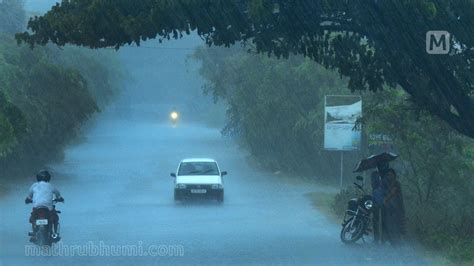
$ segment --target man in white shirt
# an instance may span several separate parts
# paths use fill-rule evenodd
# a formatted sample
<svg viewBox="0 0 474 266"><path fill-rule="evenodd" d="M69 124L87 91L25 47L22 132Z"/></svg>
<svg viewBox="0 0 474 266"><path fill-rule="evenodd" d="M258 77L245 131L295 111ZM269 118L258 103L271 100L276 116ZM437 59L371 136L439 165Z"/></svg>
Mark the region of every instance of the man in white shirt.
<svg viewBox="0 0 474 266"><path fill-rule="evenodd" d="M61 196L59 191L55 187L49 183L51 176L49 172L45 170L42 170L36 175L37 181L30 187L27 198L25 199L25 203L33 203L33 210L29 220L34 228L35 215L35 211L37 208L44 207L48 208L50 212L50 221L53 225L53 229L55 233L57 233L59 218L56 212L53 208L53 200L60 202L64 202L64 200Z"/></svg>

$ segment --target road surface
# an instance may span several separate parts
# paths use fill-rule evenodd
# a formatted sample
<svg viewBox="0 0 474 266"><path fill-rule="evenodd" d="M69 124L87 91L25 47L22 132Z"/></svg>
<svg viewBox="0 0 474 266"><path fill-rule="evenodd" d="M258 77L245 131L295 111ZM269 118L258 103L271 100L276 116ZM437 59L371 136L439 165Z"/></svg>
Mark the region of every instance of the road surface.
<svg viewBox="0 0 474 266"><path fill-rule="evenodd" d="M319 189L315 184L293 183L284 182L270 173L256 169L249 163L247 153L239 148L231 139L221 137L219 130L196 124L181 124L174 128L164 121L153 119L156 114L165 114L157 110L150 115L138 113L131 119L114 112L105 112L87 126L83 139L66 150L64 161L51 165L54 172L53 183L61 190L66 202L57 206L62 211L61 218L63 239L55 250L43 251L27 242L27 232L30 228L27 219L31 207L23 204L24 197L32 179L11 184L8 193L1 198L0 207L0 265L78 265L217 264L300 264L323 265L418 265L426 263L410 248L394 249L377 247L369 243L350 246L343 245L339 239L340 225L333 223L313 208L304 194ZM199 201L176 205L173 199L173 180L168 174L175 171L179 160L186 157L212 157L219 161L221 169L230 172L225 178L225 201L222 205L211 201Z"/></svg>

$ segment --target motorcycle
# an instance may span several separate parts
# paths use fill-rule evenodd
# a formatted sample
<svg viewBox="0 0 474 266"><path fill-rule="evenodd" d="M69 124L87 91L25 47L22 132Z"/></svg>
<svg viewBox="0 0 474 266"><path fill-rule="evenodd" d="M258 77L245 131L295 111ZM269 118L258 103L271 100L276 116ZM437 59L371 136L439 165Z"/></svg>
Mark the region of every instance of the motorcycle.
<svg viewBox="0 0 474 266"><path fill-rule="evenodd" d="M353 183L362 193L360 197L349 200L347 209L344 216L340 237L343 243L349 244L354 243L365 235L367 235L370 231L370 225L372 209L374 204L372 198L365 190L363 184L363 176L357 176L356 179L362 182L362 185L358 184L355 182Z"/></svg>
<svg viewBox="0 0 474 266"><path fill-rule="evenodd" d="M60 241L59 232L59 221L56 231L51 220L51 215L54 211L59 214L61 211L55 209L55 205L53 204L53 208L51 212L47 207L38 207L33 209L33 231L28 234L31 238L31 242L40 246L44 246L46 245L50 246L54 243ZM64 202L64 199L54 199L52 203ZM32 203L32 200L27 200L26 203Z"/></svg>

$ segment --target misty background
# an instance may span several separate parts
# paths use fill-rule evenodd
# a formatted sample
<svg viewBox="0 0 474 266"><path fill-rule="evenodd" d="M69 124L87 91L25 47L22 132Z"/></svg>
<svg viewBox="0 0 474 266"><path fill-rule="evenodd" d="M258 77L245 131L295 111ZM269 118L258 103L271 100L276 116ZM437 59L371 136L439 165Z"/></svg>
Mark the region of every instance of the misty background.
<svg viewBox="0 0 474 266"><path fill-rule="evenodd" d="M249 253L263 260L277 253L265 244L293 241L303 254L294 255L282 245L273 246L290 263L306 257L310 263L311 251L302 247L326 250L318 244L330 243L328 252L336 262L348 262L351 256L357 257L361 263L368 261L358 251L338 246L336 225L344 213L347 201L354 196L352 168L357 160L381 150L395 150L401 154L397 167L406 199L410 236L427 247L443 251L454 259L466 259L473 255L472 207L474 182L472 178L474 146L473 140L457 134L443 122L423 112L399 112L414 109L406 94L399 90L389 90L379 94L363 93L363 104L374 108L366 116L367 133L382 135L383 143L370 143L364 134L362 151L345 154L343 190L338 187L340 154L325 151L323 147L323 96L329 94L350 94L346 81L336 73L300 56L291 56L287 61L249 53L237 46L232 49L214 48L204 49L202 40L194 33L179 40L143 42L140 46L93 50L67 46L62 50L52 45L31 50L25 46L18 48L12 39L1 47L9 64L5 76L14 80L0 99L7 110L0 110L0 115L24 114L10 116L7 135L0 144L0 171L19 178L25 184L37 169L54 162L61 174L85 186L92 180L94 193L100 194L104 185L115 192L129 186L142 194L130 201L108 192L109 199L96 209L115 207L115 202L140 208L162 219L152 195L157 193L171 220L160 221L170 226L162 228L172 241L175 235L185 237L169 225L173 223L186 227L186 218L200 217L198 209L177 209L167 200L169 180L155 179L174 166L181 157L205 152L223 159L223 164L238 177L230 180L230 204L225 207L226 215L219 216L218 211L208 208L201 222L207 222L209 217L223 217L214 221L216 237L227 234L229 223L238 228L229 238L237 242L205 243L205 247L222 253L240 250L243 257ZM55 1L26 0L26 17L47 11ZM181 113L182 126L173 129L166 127L171 109ZM0 179L0 193L8 186L16 193L23 195L24 186L8 184L10 179ZM200 247L199 236L206 233L191 225L186 232L198 237L190 239L192 246ZM257 234L262 254L257 255L244 248ZM61 179L69 194L81 199L81 193L73 189L71 183ZM274 229L280 226L293 234L281 233L266 226L265 219L273 221ZM21 214L13 212L6 219L17 222ZM18 195L4 201L16 207ZM97 219L108 225L112 222L96 213ZM329 223L322 213L338 217ZM315 211L308 207L304 194L315 207ZM44 90L36 91L33 85L44 84ZM137 229L136 233L144 238L148 232ZM221 130L228 136L235 136L232 141L222 137ZM246 231L242 228L247 222L252 230ZM239 233L248 233L243 240L239 238ZM89 176L92 171L101 183ZM80 201L70 205L81 208ZM21 75L9 75L19 69ZM9 231L9 239L16 237ZM222 251L218 244L227 246ZM237 149L234 139L241 145ZM144 162L129 158L142 158ZM209 94L203 94L203 86Z"/></svg>
<svg viewBox="0 0 474 266"><path fill-rule="evenodd" d="M156 40L143 41L141 46L126 46L117 51L116 55L119 61L123 77L123 84L119 99L110 107L120 109L124 112L132 112L137 108L143 108L148 105L150 115L156 116L156 120L166 121L170 111L174 108L181 113L181 118L185 121L203 122L213 126L223 127L225 120L225 108L222 103L214 104L211 96L204 95L202 88L204 81L198 70L201 64L191 56L197 48L205 48L202 40L195 33L178 40L170 40L160 43ZM52 0L24 0L25 11L34 14L40 14L49 10L58 1ZM160 105L160 114L153 110L155 105Z"/></svg>

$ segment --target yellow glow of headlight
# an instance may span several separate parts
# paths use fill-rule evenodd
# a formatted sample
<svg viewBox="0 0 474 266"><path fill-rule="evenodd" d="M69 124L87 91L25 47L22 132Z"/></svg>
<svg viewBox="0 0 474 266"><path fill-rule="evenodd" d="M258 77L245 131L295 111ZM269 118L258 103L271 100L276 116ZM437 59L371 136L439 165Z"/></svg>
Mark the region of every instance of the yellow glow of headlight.
<svg viewBox="0 0 474 266"><path fill-rule="evenodd" d="M179 115L178 114L177 112L171 112L170 116L172 120L177 120Z"/></svg>

